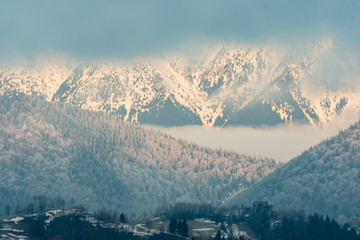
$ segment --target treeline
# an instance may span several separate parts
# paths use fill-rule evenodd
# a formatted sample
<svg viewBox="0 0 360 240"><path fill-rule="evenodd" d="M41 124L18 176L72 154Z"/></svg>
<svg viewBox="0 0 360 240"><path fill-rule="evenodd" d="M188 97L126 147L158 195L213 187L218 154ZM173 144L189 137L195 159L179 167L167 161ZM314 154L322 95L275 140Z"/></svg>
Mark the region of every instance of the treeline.
<svg viewBox="0 0 360 240"><path fill-rule="evenodd" d="M47 216L43 215L39 215L35 218L25 218L21 224L25 225L26 233L29 235L30 239L52 239L54 238L59 239L76 240L80 239L93 240L159 240L179 240L184 238L174 235L163 233L154 234L145 237L136 235L132 232L119 229L116 225L111 225L107 227L102 227L85 220L86 216L85 213L77 212L73 214L56 217L47 225L45 221ZM107 222L111 224L116 222Z"/></svg>
<svg viewBox="0 0 360 240"><path fill-rule="evenodd" d="M73 198L67 201L61 197L51 198L44 195L36 195L31 197L27 203L23 201L23 204L15 203L9 203L4 206L4 211L6 215L19 214L45 213L48 210L56 209L60 210L64 210L66 208L70 208L79 210L83 211L87 211L87 208L81 204L77 204Z"/></svg>
<svg viewBox="0 0 360 240"><path fill-rule="evenodd" d="M333 240L337 239L348 240L359 240L360 238L355 229L346 224L341 227L334 219L330 219L328 216L324 217L315 213L307 216L303 210L273 210L273 207L265 201L257 201L250 207L240 206L227 207L216 207L206 204L182 203L172 204L168 206L162 206L156 209L157 216L165 215L167 218L192 220L196 218L202 218L209 219L220 225L220 230L227 234L228 239L247 239L243 236L234 236L232 230L234 225L245 223L255 232L259 239L268 240ZM223 239L219 231L214 239ZM170 222L169 228L174 229L175 223Z"/></svg>
<svg viewBox="0 0 360 240"><path fill-rule="evenodd" d="M188 237L189 236L188 231L188 225L186 220L185 219L181 221L180 219L179 222L176 218L172 218L170 221L168 229L170 233L175 234L177 234L184 237Z"/></svg>
<svg viewBox="0 0 360 240"><path fill-rule="evenodd" d="M60 209L64 209L65 205L65 200L61 198L59 198L51 200L47 197L43 195L37 195L33 197L33 201L29 202L29 203L22 207L21 206L17 204L14 210L16 214L28 213L43 212L49 209L54 208ZM7 207L11 205L9 204L8 203Z"/></svg>
<svg viewBox="0 0 360 240"><path fill-rule="evenodd" d="M89 211L84 205L75 203L74 199L70 199L69 203L66 204L66 200L60 197L51 199L46 196L42 195L35 195L31 201L23 206L17 205L13 211L10 203L5 206L5 211L6 215L17 214L33 214L35 213L44 214L46 211L55 209L60 210L65 210L65 208L75 210L80 213ZM101 221L112 222L128 223L129 218L124 212L118 213L117 211L109 209L103 207L98 210L94 212L94 216Z"/></svg>
<svg viewBox="0 0 360 240"><path fill-rule="evenodd" d="M95 217L100 220L103 221L109 222L113 222L128 223L129 220L125 213L123 212L120 213L122 214L118 214L116 211L107 209L103 207L99 211L95 212Z"/></svg>
<svg viewBox="0 0 360 240"><path fill-rule="evenodd" d="M129 219L127 214L123 213L119 214L115 211L104 208L90 214L85 208L69 209L58 213L50 222L48 216L58 211L45 212L50 205L45 204L46 200L43 196L36 196L33 210L36 216L30 214L21 223L26 225L27 233L32 237L39 239L47 239L57 236L61 236L65 239L149 239L155 240L166 239L182 239L186 238L206 240L246 240L250 239L248 235L239 234L239 226L248 226L258 239L265 240L348 240L360 240L360 235L357 234L355 229L346 224L341 226L333 219L316 214L306 215L303 210L274 210L272 206L265 201L256 201L251 207L235 206L226 208L215 207L208 204L180 203L159 207L156 211L158 215L160 226L151 218ZM192 235L192 226L188 224L189 220L193 224L197 218L212 220L211 227L218 230L216 236L200 236ZM138 231L131 227L143 225L142 236L133 235ZM162 228L164 222L168 222L167 229Z"/></svg>
<svg viewBox="0 0 360 240"><path fill-rule="evenodd" d="M334 219L330 220L329 216L324 217L315 213L314 215L309 215L307 219L299 220L294 220L286 218L282 219L282 225L269 232L268 234L272 235L271 237L267 237L267 239L276 239L283 240L281 239L306 240L311 240L315 239L320 240L336 240L340 239L345 240L353 240L360 239L360 236L357 234L355 229L351 229L347 223L342 228Z"/></svg>
<svg viewBox="0 0 360 240"><path fill-rule="evenodd" d="M303 210L297 211L291 210L287 211L274 211L271 204L270 206L267 202L255 202L253 206L249 210L249 216L246 220L249 226L253 229L260 239L269 240L334 240L338 239L347 240L359 240L360 237L354 229L349 228L349 225L345 224L342 228L334 219L330 219L328 216L324 217L315 213L314 215L305 216Z"/></svg>

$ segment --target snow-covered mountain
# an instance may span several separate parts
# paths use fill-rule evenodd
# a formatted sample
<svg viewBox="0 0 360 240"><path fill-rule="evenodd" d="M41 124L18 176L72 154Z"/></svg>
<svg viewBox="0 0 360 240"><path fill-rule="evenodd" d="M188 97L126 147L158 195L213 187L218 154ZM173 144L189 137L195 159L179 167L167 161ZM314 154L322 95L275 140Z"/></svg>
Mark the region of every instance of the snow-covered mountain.
<svg viewBox="0 0 360 240"><path fill-rule="evenodd" d="M307 123L314 125L330 123L343 114L348 114L355 120L359 115L360 98L357 87L347 81L351 74L351 79L360 79L357 75L348 73L343 63L335 56L333 42L329 39L324 39L315 44L311 44L298 48L289 48L270 45L264 46L240 46L228 43L212 45L202 52L201 56L191 57L181 54L170 54L165 56L118 62L101 61L93 62L40 61L31 65L27 64L0 65L0 93L15 90L30 94L42 95L49 101L65 102L86 109L111 112L120 115L124 120L143 123L170 126L195 124L209 126L256 125L272 125L284 122L290 124L294 122ZM329 68L340 70L335 74L329 73Z"/></svg>
<svg viewBox="0 0 360 240"><path fill-rule="evenodd" d="M360 214L360 150L360 121L349 128L340 132L337 136L323 142L316 146L309 149L299 156L267 176L260 182L253 185L228 199L225 205L231 205L244 203L246 205L258 200L267 200L277 208L292 209L303 209L309 213L315 212L335 217L340 215L344 215L348 217L355 216Z"/></svg>

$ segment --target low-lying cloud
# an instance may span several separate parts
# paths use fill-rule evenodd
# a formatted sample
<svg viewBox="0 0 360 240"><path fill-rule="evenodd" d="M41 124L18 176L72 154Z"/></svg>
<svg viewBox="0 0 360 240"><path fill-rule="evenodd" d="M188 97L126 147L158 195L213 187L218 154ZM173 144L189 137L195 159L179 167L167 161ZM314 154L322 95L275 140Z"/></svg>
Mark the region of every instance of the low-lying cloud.
<svg viewBox="0 0 360 240"><path fill-rule="evenodd" d="M221 148L251 155L269 157L281 162L287 162L300 154L309 148L318 144L322 141L334 136L341 130L345 129L352 124L348 121L340 121L330 126L316 127L308 125L293 125L291 128L287 125L280 125L276 127L257 128L245 127L213 128L197 126L173 127L167 128L145 125L154 129L159 129L164 132L178 138L186 139L191 142L214 148Z"/></svg>

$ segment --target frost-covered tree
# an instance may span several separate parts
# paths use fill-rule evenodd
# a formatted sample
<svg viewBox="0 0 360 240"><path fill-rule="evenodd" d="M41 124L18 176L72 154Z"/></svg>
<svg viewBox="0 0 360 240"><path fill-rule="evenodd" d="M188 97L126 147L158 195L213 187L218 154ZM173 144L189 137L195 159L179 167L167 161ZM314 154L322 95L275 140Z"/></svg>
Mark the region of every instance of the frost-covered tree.
<svg viewBox="0 0 360 240"><path fill-rule="evenodd" d="M275 208L284 208L303 209L309 213L317 212L321 214L327 214L334 218L343 215L348 217L360 215L360 151L360 122L357 122L346 130L342 131L336 136L323 142L316 146L309 149L282 167L270 174L261 181L228 200L226 204L230 205L243 203L248 204L257 200L266 200L272 203Z"/></svg>
<svg viewBox="0 0 360 240"><path fill-rule="evenodd" d="M183 201L192 202L204 202L219 205L230 195L258 181L278 167L274 160L253 157L228 151L207 148L175 138L157 131L143 128L137 124L125 122L115 116L100 112L88 111L58 103L51 104L40 98L27 96L15 92L0 96L0 202L3 206L10 202L21 207L34 199L37 208L42 204L51 203L52 199L60 198L70 205L83 204L90 209L96 210L104 206L122 211L140 213L144 211L151 211L160 205ZM33 196L47 196L50 202L42 201L39 197L33 199Z"/></svg>

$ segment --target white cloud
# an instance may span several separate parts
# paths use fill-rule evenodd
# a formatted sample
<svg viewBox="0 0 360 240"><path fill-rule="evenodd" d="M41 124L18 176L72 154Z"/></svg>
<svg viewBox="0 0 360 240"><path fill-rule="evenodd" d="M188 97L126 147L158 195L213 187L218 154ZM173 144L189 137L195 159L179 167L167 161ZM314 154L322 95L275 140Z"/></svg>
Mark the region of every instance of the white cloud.
<svg viewBox="0 0 360 240"><path fill-rule="evenodd" d="M218 128L212 128L196 126L192 126L165 128L156 126L145 125L155 129L160 129L164 132L179 138L183 138L198 144L214 148L221 148L247 154L272 158L281 162L287 162L312 146L314 146L326 139L336 135L341 130L346 129L354 122L350 122L345 119L338 119L340 120L330 126L316 127L305 125L294 125L290 128L289 126L281 125L274 127L262 128L240 127Z"/></svg>

